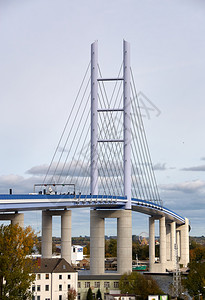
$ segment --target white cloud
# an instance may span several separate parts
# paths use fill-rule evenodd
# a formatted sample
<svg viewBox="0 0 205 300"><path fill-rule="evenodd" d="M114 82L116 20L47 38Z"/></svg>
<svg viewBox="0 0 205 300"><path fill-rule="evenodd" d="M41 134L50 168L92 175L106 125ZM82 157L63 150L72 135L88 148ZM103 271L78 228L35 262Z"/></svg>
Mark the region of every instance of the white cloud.
<svg viewBox="0 0 205 300"><path fill-rule="evenodd" d="M174 191L186 193L194 193L198 192L203 193L205 194L205 182L201 180L196 180L194 181L184 182L180 183L164 185L160 185L160 189L166 191Z"/></svg>
<svg viewBox="0 0 205 300"><path fill-rule="evenodd" d="M200 165L202 166L194 166L181 169L183 171L203 171L204 173L205 169L205 165Z"/></svg>
<svg viewBox="0 0 205 300"><path fill-rule="evenodd" d="M155 171L159 171L157 170L163 171L167 169L166 166L166 164L164 163L156 163L153 167Z"/></svg>

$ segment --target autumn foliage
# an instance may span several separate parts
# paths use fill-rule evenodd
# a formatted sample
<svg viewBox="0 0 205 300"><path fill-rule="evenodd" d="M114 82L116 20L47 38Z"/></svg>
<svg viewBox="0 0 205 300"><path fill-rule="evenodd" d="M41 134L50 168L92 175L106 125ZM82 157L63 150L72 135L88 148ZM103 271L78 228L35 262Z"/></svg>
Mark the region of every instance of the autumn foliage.
<svg viewBox="0 0 205 300"><path fill-rule="evenodd" d="M144 275L137 272L134 272L130 273L126 273L121 276L119 284L120 289L122 293L125 293L137 295L139 297L136 299L147 300L149 294L150 295L157 295L161 294L162 295L164 294L162 290L159 287L155 280L150 276Z"/></svg>
<svg viewBox="0 0 205 300"><path fill-rule="evenodd" d="M0 300L4 300L8 299L12 300L23 299L31 299L31 293L29 290L31 284L35 278L35 276L32 272L35 266L33 260L26 256L32 253L32 249L37 242L37 237L31 227L26 227L25 229L17 225L11 225L5 226L1 225L0 228Z"/></svg>

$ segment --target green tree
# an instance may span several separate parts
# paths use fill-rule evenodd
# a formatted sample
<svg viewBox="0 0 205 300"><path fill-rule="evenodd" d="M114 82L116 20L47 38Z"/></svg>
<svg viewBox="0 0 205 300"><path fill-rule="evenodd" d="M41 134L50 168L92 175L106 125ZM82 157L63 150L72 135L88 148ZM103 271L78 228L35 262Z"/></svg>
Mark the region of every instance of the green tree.
<svg viewBox="0 0 205 300"><path fill-rule="evenodd" d="M86 300L93 300L92 290L93 289L89 288L87 294Z"/></svg>
<svg viewBox="0 0 205 300"><path fill-rule="evenodd" d="M139 260L145 260L149 258L149 246L145 244L143 245L138 242L140 241L137 241L132 243L132 258L135 259L136 259L136 254Z"/></svg>
<svg viewBox="0 0 205 300"><path fill-rule="evenodd" d="M96 295L96 299L98 300L102 300L102 297L100 289L98 289Z"/></svg>
<svg viewBox="0 0 205 300"><path fill-rule="evenodd" d="M182 282L182 283L184 286L188 291L188 292L192 297L197 295L202 294L202 298L205 299L205 262L198 262L194 261L189 264L189 266L190 270L188 276Z"/></svg>
<svg viewBox="0 0 205 300"><path fill-rule="evenodd" d="M164 294L164 293L159 287L155 280L152 279L151 276L145 276L137 272L133 272L131 273L126 273L122 275L119 283L119 287L122 293L134 294L138 296L138 299L145 300L148 298L148 295L159 294Z"/></svg>
<svg viewBox="0 0 205 300"><path fill-rule="evenodd" d="M115 239L110 239L109 242L108 247L108 251L111 257L117 257L117 240Z"/></svg>
<svg viewBox="0 0 205 300"><path fill-rule="evenodd" d="M29 227L23 228L17 225L11 225L5 226L1 225L0 228L0 300L14 300L31 299L32 294L29 290L31 284L35 278L35 274L32 274L35 266L36 266L33 260L26 256L32 253L33 246L37 243L37 238L33 230Z"/></svg>

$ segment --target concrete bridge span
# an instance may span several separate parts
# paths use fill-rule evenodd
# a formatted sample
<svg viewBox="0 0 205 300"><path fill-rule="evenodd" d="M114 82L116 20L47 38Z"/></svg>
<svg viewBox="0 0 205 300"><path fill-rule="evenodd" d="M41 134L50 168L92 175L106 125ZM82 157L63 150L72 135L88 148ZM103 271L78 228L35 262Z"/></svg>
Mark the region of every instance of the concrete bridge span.
<svg viewBox="0 0 205 300"><path fill-rule="evenodd" d="M91 257L91 274L95 275L100 274L104 274L104 246L104 220L107 218L116 218L117 222L118 250L117 249L118 261L118 268L117 272L121 274L132 270L132 211L149 215L149 262L150 272L164 273L167 269L172 270L176 268L176 257L179 257L179 262L182 266L186 267L189 261L189 221L176 213L155 203L139 199L131 198L131 210L125 208L127 197L82 195L64 195L16 194L8 195L0 195L0 220L11 220L14 224L18 223L23 227L23 214L18 212L37 210L42 210L42 255L46 258L52 257L52 216L61 215L61 226L62 256L70 263L71 243L71 209L86 207L91 207L90 219ZM159 221L160 257L156 262L155 253L155 222Z"/></svg>

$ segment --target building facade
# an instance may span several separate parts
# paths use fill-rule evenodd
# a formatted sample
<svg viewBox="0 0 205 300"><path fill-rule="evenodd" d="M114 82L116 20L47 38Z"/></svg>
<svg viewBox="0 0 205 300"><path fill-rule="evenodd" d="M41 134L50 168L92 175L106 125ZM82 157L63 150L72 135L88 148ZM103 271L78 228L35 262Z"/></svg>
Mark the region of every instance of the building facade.
<svg viewBox="0 0 205 300"><path fill-rule="evenodd" d="M41 258L43 259L38 259L38 266L35 271L36 277L31 287L32 293L33 291L33 296L32 300L66 300L68 295L68 291L71 289L75 289L77 291L78 274L70 265L65 259L61 258L53 258L45 259Z"/></svg>
<svg viewBox="0 0 205 300"><path fill-rule="evenodd" d="M107 296L110 292L115 293L120 292L119 289L119 283L121 275L117 274L96 275L81 275L79 272L78 279L78 300L86 300L88 289L91 288L93 294L93 298L96 298L96 296L98 289L100 290L102 297L102 299L106 299L106 294Z"/></svg>

